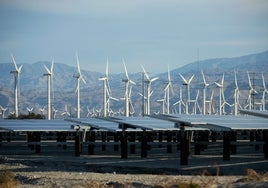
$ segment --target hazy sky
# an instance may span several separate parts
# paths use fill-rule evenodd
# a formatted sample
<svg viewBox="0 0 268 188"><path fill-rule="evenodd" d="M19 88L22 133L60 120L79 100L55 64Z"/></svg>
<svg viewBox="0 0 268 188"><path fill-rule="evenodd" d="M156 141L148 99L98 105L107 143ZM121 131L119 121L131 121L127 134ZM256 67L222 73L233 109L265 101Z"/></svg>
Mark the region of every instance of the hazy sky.
<svg viewBox="0 0 268 188"><path fill-rule="evenodd" d="M14 54L17 63L33 63L37 61L49 61L54 57L55 61L75 66L77 61L74 53L78 52L82 69L104 72L107 56L109 60L110 72L124 72L122 61L123 57L130 72L140 72L142 64L147 71L155 73L166 72L168 63L173 69L197 60L197 49L199 49L199 60L222 57L231 57L260 52L268 50L268 0L262 0L74 0L0 0L0 63L6 63L11 61L10 53Z"/></svg>

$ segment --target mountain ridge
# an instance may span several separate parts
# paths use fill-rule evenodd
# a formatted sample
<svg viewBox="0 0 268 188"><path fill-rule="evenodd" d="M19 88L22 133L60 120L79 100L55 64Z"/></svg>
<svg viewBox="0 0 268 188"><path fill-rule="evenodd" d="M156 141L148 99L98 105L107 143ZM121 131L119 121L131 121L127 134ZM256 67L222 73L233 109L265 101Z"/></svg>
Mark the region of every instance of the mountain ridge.
<svg viewBox="0 0 268 188"><path fill-rule="evenodd" d="M195 74L191 87L191 95L195 96L198 90L202 89L201 83L202 79L200 72L201 68L204 72L207 80L211 85L211 90L215 90L215 96L217 99L217 92L213 83L221 78L222 74L225 73L225 88L226 98L231 101L234 84L234 70L238 71L238 80L241 91L245 96L248 89L247 70L254 76L256 88L261 92L262 82L260 73L264 73L266 83L268 78L268 51L264 51L259 53L230 58L216 58L192 62L186 65L171 70L171 74L175 95L170 99L173 103L179 98L179 87L183 87L178 73L182 73L185 77L189 77L193 74ZM30 64L23 64L20 81L20 109L25 112L26 106L32 106L38 109L46 104L46 97L47 79L43 75L45 72L43 65L50 67L51 62L44 61L40 61ZM54 102L55 108L62 110L66 104L75 108L76 94L75 96L76 80L72 77L77 70L75 66L67 65L63 63L55 63L54 68L54 77L53 81L54 89ZM82 69L82 73L88 84L81 84L81 100L82 112L85 117L87 105L90 109L95 108L101 108L102 104L103 83L97 79L105 74L101 73ZM10 72L15 66L11 63L0 63L0 105L13 109L13 95L14 79ZM156 75L149 75L158 77L160 79L151 84L154 91L152 98L152 111L159 111L162 104L156 102L157 99L163 98L164 94L163 90L167 82L167 71ZM110 84L113 96L121 99L124 95L124 84L122 80L125 76L123 72L116 74L110 74ZM133 93L132 98L135 108L140 111L141 101L141 97L137 94L141 92L141 81L142 77L141 73L133 73L128 76L138 84L134 87L133 85ZM113 101L112 106L117 109L124 109L124 101L120 101L116 103ZM202 96L200 93L200 101ZM185 90L182 94L185 95Z"/></svg>

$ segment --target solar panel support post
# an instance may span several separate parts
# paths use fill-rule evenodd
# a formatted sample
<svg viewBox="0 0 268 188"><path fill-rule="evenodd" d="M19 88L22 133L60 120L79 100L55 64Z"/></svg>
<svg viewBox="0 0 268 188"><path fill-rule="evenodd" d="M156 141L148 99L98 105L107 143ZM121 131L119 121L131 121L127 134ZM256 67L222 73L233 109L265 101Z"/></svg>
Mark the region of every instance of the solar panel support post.
<svg viewBox="0 0 268 188"><path fill-rule="evenodd" d="M233 154L237 154L237 147L236 143L237 139L237 132L235 131L231 131L230 134L230 140L232 143L230 147L231 149L231 153Z"/></svg>
<svg viewBox="0 0 268 188"><path fill-rule="evenodd" d="M34 150L34 144L30 143L34 141L33 137L33 133L31 132L27 132L27 136L28 148L31 148L29 149Z"/></svg>
<svg viewBox="0 0 268 188"><path fill-rule="evenodd" d="M127 159L128 157L128 147L127 132L125 131L126 127L124 124L119 125L122 127L121 138L120 136L121 148L121 159Z"/></svg>
<svg viewBox="0 0 268 188"><path fill-rule="evenodd" d="M79 157L81 153L81 143L82 145L81 140L81 136L80 132L77 131L76 133L75 140L75 156Z"/></svg>
<svg viewBox="0 0 268 188"><path fill-rule="evenodd" d="M118 151L119 149L118 140L119 142L119 134L120 133L116 132L114 134L114 151Z"/></svg>
<svg viewBox="0 0 268 188"><path fill-rule="evenodd" d="M182 124L180 124L180 132L181 136L180 139L181 137L180 143L181 143L180 160L180 164L183 165L188 165L188 161L189 149L190 148L189 145L189 136L187 131L185 131L185 126L182 122Z"/></svg>
<svg viewBox="0 0 268 188"><path fill-rule="evenodd" d="M95 136L95 132L93 131L89 131L88 134L89 136L88 141L89 139L88 150L88 155L94 155L95 141L96 137Z"/></svg>
<svg viewBox="0 0 268 188"><path fill-rule="evenodd" d="M172 153L172 143L171 145L172 139L172 132L171 131L167 131L166 133L167 141L167 151L166 152L168 153Z"/></svg>
<svg viewBox="0 0 268 188"><path fill-rule="evenodd" d="M34 141L36 142L35 147L35 152L36 154L40 154L41 152L41 144L40 146L41 138L41 133L39 132L35 132L34 135Z"/></svg>
<svg viewBox="0 0 268 188"><path fill-rule="evenodd" d="M223 134L223 160L225 161L229 161L230 159L230 145L231 147L230 140L230 132L228 131L224 131Z"/></svg>
<svg viewBox="0 0 268 188"><path fill-rule="evenodd" d="M263 130L263 137L264 143L263 147L264 155L265 159L268 159L268 130Z"/></svg>
<svg viewBox="0 0 268 188"><path fill-rule="evenodd" d="M145 129L143 129L141 141L141 158L146 158L147 156L148 141L147 133Z"/></svg>

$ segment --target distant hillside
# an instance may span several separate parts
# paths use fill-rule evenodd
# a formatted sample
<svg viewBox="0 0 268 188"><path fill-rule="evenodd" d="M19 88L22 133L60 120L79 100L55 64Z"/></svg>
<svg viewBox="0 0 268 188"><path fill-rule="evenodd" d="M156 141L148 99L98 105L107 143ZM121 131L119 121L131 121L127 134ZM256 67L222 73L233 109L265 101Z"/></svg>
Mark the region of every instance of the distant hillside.
<svg viewBox="0 0 268 188"><path fill-rule="evenodd" d="M254 87L260 92L256 96L256 101L260 100L262 89L261 73L264 73L266 83L268 83L268 51L260 53L242 56L241 57L209 59L191 63L171 71L174 93L171 98L171 104L175 103L179 97L179 87L183 88L183 97L185 100L186 92L178 73L180 73L186 77L196 74L191 85L191 98L195 98L198 90L200 90L199 103L201 106L202 94L202 79L200 71L202 69L205 74L207 82L211 84L208 89L208 98L213 89L215 92L215 104L219 94L214 82L220 80L224 72L225 76L225 95L226 99L229 103L233 103L234 75L234 70L237 71L238 82L241 92L241 102L245 103L248 96L248 82L247 71L249 71L253 82L254 79ZM42 65L50 66L50 62L39 62L31 64L23 64L20 81L20 111L26 113L26 106L33 106L38 114L40 108L46 105L47 78L43 75L45 71ZM54 107L60 112L64 111L64 106L67 105L69 110L74 114L76 101L75 91L76 81L73 76L76 71L76 67L69 66L61 63L55 63L54 68L53 91L53 99ZM89 109L101 109L102 105L103 87L103 83L97 79L104 74L101 73L81 70L87 82L86 86L81 83L81 95L82 117L87 115L87 105ZM14 79L10 71L14 69L13 64L9 63L2 63L0 66L0 105L9 107L9 111L13 111L13 95ZM152 83L153 94L152 95L152 112L159 112L162 108L162 104L155 101L164 97L164 89L167 83L167 72L157 75L160 79ZM137 85L133 86L132 95L132 101L137 115L141 112L141 96L138 94L141 93L141 74L137 73L129 75L131 79L135 81ZM124 84L122 80L124 73L119 74L110 74L110 84L113 96L119 99L124 97ZM111 101L111 107L115 110L124 109L124 101ZM173 111L176 107L172 105Z"/></svg>

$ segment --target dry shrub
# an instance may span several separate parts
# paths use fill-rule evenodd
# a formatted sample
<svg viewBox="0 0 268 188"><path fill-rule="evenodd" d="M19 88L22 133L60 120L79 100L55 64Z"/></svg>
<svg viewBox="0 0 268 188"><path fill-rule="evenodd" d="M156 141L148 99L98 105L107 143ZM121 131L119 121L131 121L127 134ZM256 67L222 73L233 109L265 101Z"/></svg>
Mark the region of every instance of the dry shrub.
<svg viewBox="0 0 268 188"><path fill-rule="evenodd" d="M246 172L247 176L247 180L250 181L268 181L268 172L267 172L263 174L257 173L255 170L251 169L247 169Z"/></svg>
<svg viewBox="0 0 268 188"><path fill-rule="evenodd" d="M16 187L18 183L15 179L15 176L13 172L9 171L4 171L0 173L0 187L3 188L14 188Z"/></svg>
<svg viewBox="0 0 268 188"><path fill-rule="evenodd" d="M190 182L192 183L178 182L171 182L166 184L160 185L156 185L153 187L158 188L197 188L201 187L201 186L197 184Z"/></svg>

